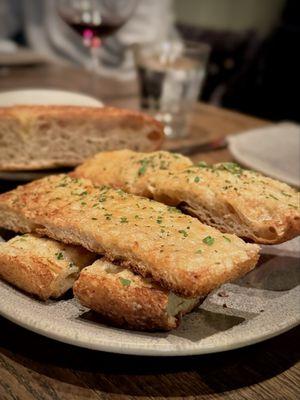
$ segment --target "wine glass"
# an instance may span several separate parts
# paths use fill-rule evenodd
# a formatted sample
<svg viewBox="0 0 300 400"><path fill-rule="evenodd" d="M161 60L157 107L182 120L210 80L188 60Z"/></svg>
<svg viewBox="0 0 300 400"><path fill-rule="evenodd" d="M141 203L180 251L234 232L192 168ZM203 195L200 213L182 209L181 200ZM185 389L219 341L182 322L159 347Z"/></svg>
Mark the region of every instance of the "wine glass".
<svg viewBox="0 0 300 400"><path fill-rule="evenodd" d="M92 60L91 71L95 75L99 69L100 61L99 50L106 37L112 34L122 27L132 14L138 0L57 0L57 6L58 12L62 19L75 31L82 37L83 44L89 48Z"/></svg>

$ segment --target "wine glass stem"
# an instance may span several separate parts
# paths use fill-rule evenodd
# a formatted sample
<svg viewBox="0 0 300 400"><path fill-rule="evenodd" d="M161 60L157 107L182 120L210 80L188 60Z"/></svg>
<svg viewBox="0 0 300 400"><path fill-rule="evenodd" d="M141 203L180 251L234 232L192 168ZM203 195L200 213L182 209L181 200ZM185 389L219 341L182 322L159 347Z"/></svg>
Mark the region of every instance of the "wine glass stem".
<svg viewBox="0 0 300 400"><path fill-rule="evenodd" d="M90 70L90 93L97 97L97 91L98 77L100 66L100 42L98 46L93 46L93 44L90 48L91 59Z"/></svg>

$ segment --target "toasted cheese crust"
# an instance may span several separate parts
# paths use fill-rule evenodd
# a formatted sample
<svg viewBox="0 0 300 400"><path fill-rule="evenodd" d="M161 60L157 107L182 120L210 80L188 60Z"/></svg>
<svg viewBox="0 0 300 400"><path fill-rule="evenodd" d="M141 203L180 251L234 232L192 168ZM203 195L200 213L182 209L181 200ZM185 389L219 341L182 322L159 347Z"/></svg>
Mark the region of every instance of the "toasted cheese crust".
<svg viewBox="0 0 300 400"><path fill-rule="evenodd" d="M259 250L258 246L246 243L234 235L225 236L217 230L201 223L197 220L163 204L106 187L96 187L88 180L71 178L65 175L57 175L38 180L0 196L0 226L16 231L27 232L35 232L68 243L80 245L91 251L105 255L111 260L119 260L122 264L144 276L150 276L162 286L184 297L204 296L217 286L240 277L255 267L258 257Z"/></svg>
<svg viewBox="0 0 300 400"><path fill-rule="evenodd" d="M24 291L37 296L42 300L46 300L50 298L57 298L61 296L72 287L82 268L90 264L95 260L96 256L84 249L76 246L66 245L47 238L41 238L33 235L25 234L27 235L17 236L7 242L0 243L0 277L6 281Z"/></svg>
<svg viewBox="0 0 300 400"><path fill-rule="evenodd" d="M86 178L97 184L106 185L116 188L120 188L129 193L150 198L152 197L151 179L155 176L163 171L171 171L176 172L193 165L190 159L181 155L164 151L160 151L149 153L142 153L126 149L124 150L98 153L92 158L88 160L74 170L70 175L76 177Z"/></svg>
<svg viewBox="0 0 300 400"><path fill-rule="evenodd" d="M74 294L81 304L97 312L111 323L118 326L140 330L170 330L176 328L179 324L182 316L193 309L200 302L200 298L192 299L185 299L177 296L161 288L150 280L135 274L129 270L113 264L109 261L104 259L100 259L90 266L83 269L78 280L76 282L73 289Z"/></svg>
<svg viewBox="0 0 300 400"><path fill-rule="evenodd" d="M202 222L215 227L224 232L234 233L241 237L248 238L258 243L272 244L284 242L300 234L300 195L292 188L285 184L252 171L244 170L235 163L223 163L210 166L205 163L190 165L181 168L182 163L171 163L165 168L152 168L150 160L145 163L145 174L139 176L140 163L135 160L143 160L145 154L132 152L117 151L108 153L100 153L77 168L72 176L82 176L89 179L98 184L104 182L113 186L117 186L130 193L138 193L169 205L182 207L188 213L199 218ZM160 152L150 154L154 159L159 157ZM106 160L119 160L116 165ZM167 157L168 153L164 152L163 158Z"/></svg>
<svg viewBox="0 0 300 400"><path fill-rule="evenodd" d="M136 111L106 107L52 106L15 106L0 108L0 170L29 170L51 168L59 166L76 166L92 155L102 150L120 149L127 147L141 151L153 151L160 147L164 139L163 125L153 118L145 114Z"/></svg>

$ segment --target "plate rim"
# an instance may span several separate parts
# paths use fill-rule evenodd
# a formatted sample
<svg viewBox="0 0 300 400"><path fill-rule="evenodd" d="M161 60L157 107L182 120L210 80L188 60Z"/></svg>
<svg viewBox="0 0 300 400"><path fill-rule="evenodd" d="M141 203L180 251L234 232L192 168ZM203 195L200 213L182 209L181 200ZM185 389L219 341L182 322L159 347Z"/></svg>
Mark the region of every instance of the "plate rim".
<svg viewBox="0 0 300 400"><path fill-rule="evenodd" d="M295 327L300 324L300 319L294 317L287 320L275 331L267 331L262 334L241 340L225 345L208 346L200 348L189 348L169 349L148 347L138 348L133 343L126 343L126 347L120 347L113 344L99 343L92 342L59 332L59 329L48 329L39 321L40 326L32 325L24 319L20 318L16 312L8 312L3 309L4 307L0 305L0 315L19 326L42 336L70 345L95 351L100 351L118 354L123 354L127 355L164 357L202 355L223 352L237 349L249 346L269 339L277 336ZM14 287L4 281L0 281L3 284L10 290L20 293L28 298L26 294ZM108 327L111 329L123 329L121 328ZM37 299L31 298L32 301L38 301ZM138 331L132 331L138 333Z"/></svg>

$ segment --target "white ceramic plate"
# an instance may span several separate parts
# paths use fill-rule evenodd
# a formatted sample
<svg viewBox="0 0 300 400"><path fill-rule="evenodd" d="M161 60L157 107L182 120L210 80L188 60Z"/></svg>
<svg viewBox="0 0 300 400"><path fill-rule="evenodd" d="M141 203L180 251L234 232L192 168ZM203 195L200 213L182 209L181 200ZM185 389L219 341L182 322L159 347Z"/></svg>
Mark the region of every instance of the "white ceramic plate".
<svg viewBox="0 0 300 400"><path fill-rule="evenodd" d="M67 91L52 89L26 89L22 90L15 90L0 92L0 106L3 107L17 105L62 105L85 106L89 106L102 107L103 103L99 100L89 96L79 93Z"/></svg>
<svg viewBox="0 0 300 400"><path fill-rule="evenodd" d="M300 323L300 270L298 266L299 260L291 253L282 251L280 256L276 255L237 283L225 285L210 295L200 308L185 317L178 329L168 333L146 333L126 330L110 327L97 319L95 315L80 305L73 298L44 303L36 300L20 292L4 282L0 282L0 314L13 322L42 335L70 344L91 349L117 353L142 355L163 356L193 355L217 352L238 348L262 341L288 330Z"/></svg>
<svg viewBox="0 0 300 400"><path fill-rule="evenodd" d="M0 107L3 107L17 105L60 105L65 105L102 107L103 103L99 100L89 96L78 93L52 89L26 89L22 90L17 90L0 92ZM30 180L41 178L49 174L50 173L42 169L41 171L20 171L8 172L0 171L0 179L15 181L32 181Z"/></svg>
<svg viewBox="0 0 300 400"><path fill-rule="evenodd" d="M300 187L300 126L292 123L280 123L278 124L252 130L228 138L229 149L236 160L240 163L248 168L254 169L274 178L285 182L296 187Z"/></svg>

